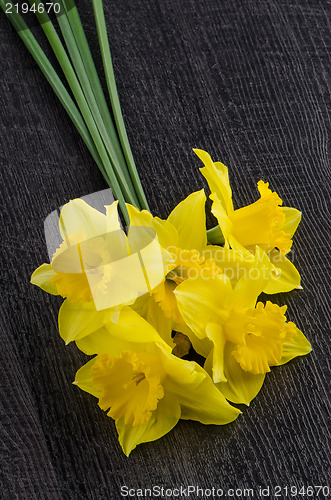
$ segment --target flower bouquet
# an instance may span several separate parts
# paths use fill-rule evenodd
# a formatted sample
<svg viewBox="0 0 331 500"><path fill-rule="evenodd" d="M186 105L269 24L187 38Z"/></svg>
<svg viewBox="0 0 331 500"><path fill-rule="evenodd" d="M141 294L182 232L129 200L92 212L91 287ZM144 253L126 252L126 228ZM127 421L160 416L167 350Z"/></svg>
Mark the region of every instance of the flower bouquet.
<svg viewBox="0 0 331 500"><path fill-rule="evenodd" d="M171 430L180 418L196 420L206 424L227 424L236 419L241 412L234 404L249 404L261 389L265 376L274 367L310 352L311 347L304 334L285 317L286 307L258 300L261 293L270 295L301 288L299 272L286 256L291 249L293 236L302 216L295 208L283 207L281 197L262 180L258 182L259 199L250 205L234 209L228 171L222 163L213 161L208 153L200 149L193 150L204 166L199 170L209 184L212 214L216 225L211 230L206 228L206 196L204 190L195 192L179 203L164 221L150 212L128 142L116 88L101 0L92 1L111 106L111 111L107 105L75 3L71 0L55 2L60 8L47 13L41 0L30 2L66 78L71 94L67 90L13 3L9 14L4 0L0 4L66 109L116 198L102 213L80 198L63 205L58 222L60 240L50 254L50 263L42 264L32 275L31 282L51 294L66 298L59 311L59 333L66 343L75 342L78 348L94 358L78 370L74 383L97 398L99 406L114 419L123 451L127 456L140 443L156 440ZM61 33L60 37L49 14L54 14Z"/></svg>

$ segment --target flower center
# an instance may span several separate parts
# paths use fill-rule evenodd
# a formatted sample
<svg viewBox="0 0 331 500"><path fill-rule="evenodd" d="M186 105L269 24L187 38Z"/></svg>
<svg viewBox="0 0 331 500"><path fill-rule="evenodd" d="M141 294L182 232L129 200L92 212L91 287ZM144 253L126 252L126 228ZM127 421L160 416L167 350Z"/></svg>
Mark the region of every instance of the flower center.
<svg viewBox="0 0 331 500"><path fill-rule="evenodd" d="M93 382L96 387L102 390L102 394L99 400L99 406L106 411L109 409L107 415L115 419L124 418L124 423L135 426L144 424L150 419L154 410L156 410L158 402L164 395L164 391L161 383L163 376L163 369L157 356L147 353L141 353L123 352L120 356L102 355L99 356L93 367L92 376Z"/></svg>
<svg viewBox="0 0 331 500"><path fill-rule="evenodd" d="M105 266L109 261L109 255L106 242L103 237L99 237L84 241L85 233L79 232L72 235L66 235L65 239L55 253L52 260L52 267L56 274L51 280L51 284L56 285L59 294L74 303L83 302L88 302L99 295L106 293L111 277L111 269L110 265Z"/></svg>
<svg viewBox="0 0 331 500"><path fill-rule="evenodd" d="M141 381L142 382L145 378L145 374L142 372L138 372L140 373L136 373L132 378L132 379L135 383L137 387Z"/></svg>
<svg viewBox="0 0 331 500"><path fill-rule="evenodd" d="M262 374L270 371L270 366L277 364L280 360L282 356L284 342L287 342L293 338L296 332L296 328L293 322L287 323L285 315L286 306L281 307L268 301L265 306L260 301L255 309L251 309L245 312L232 311L228 320L224 328L225 333L229 341L236 345L233 355L243 370L256 374Z"/></svg>

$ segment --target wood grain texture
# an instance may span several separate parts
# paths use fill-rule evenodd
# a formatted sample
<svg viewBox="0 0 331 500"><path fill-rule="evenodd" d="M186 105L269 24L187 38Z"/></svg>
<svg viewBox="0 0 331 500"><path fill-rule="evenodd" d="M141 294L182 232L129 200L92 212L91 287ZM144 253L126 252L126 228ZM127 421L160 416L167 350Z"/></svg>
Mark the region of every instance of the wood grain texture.
<svg viewBox="0 0 331 500"><path fill-rule="evenodd" d="M288 315L305 333L313 345L312 354L271 371L260 394L234 423L225 427L205 426L192 422L180 422L173 431L156 443L140 445L128 459L121 453L113 423L96 405L95 399L70 384L85 358L73 345L65 348L57 330L57 313L61 301L28 284L32 271L48 258L43 235L43 221L50 212L71 199L106 187L91 157L33 61L3 15L0 19L1 58L0 62L1 112L0 150L2 175L1 216L1 340L0 361L1 499L118 499L121 485L133 487L194 485L243 488L270 485L290 485L327 484L330 472L327 423L328 415L329 346L328 269L329 260L328 221L330 74L330 4L324 0L183 0L106 0L105 7L115 69L124 116L136 162L153 211L163 217L189 193L205 185L199 173L199 162L190 149L202 147L228 166L237 208L256 200L258 179L268 180L287 205L302 210L303 218L295 238L293 259L302 274L304 290L274 297L278 304L288 303ZM91 7L87 0L77 1L97 63L101 67Z"/></svg>

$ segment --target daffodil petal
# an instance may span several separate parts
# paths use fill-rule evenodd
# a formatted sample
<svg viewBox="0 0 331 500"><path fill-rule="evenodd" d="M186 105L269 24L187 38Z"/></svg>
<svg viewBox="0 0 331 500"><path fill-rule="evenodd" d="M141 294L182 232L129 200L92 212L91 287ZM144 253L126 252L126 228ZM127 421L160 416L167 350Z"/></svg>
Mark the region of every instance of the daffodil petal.
<svg viewBox="0 0 331 500"><path fill-rule="evenodd" d="M285 221L281 228L285 233L289 233L290 234L290 238L292 238L299 224L301 219L301 215L302 215L300 211L294 208L288 207L284 207L283 209L285 216Z"/></svg>
<svg viewBox="0 0 331 500"><path fill-rule="evenodd" d="M59 222L61 236L62 236L64 240L66 235L71 235L81 231L84 233L86 240L103 234L107 232L107 217L103 214L89 205L81 199L73 199L62 207Z"/></svg>
<svg viewBox="0 0 331 500"><path fill-rule="evenodd" d="M230 243L230 238L232 237L233 229L233 225L222 203L217 194L213 192L210 196L210 199L213 201L211 209L211 212L216 218L220 227L225 240L225 248L228 248Z"/></svg>
<svg viewBox="0 0 331 500"><path fill-rule="evenodd" d="M130 222L131 226L143 226L152 228L156 233L158 237L158 240L161 246L166 249L172 246L177 246L178 237L177 232L175 228L169 221L160 219L159 217L154 217L146 210L139 211L137 208L127 203L128 214L129 212Z"/></svg>
<svg viewBox="0 0 331 500"><path fill-rule="evenodd" d="M230 247L234 250L238 251L245 257L249 259L250 253L238 240L233 234L234 230L234 226L222 204L221 200L219 198L216 193L211 193L210 198L213 202L211 209L212 214L215 216L218 222L225 240L224 248L227 249Z"/></svg>
<svg viewBox="0 0 331 500"><path fill-rule="evenodd" d="M60 308L58 320L60 336L67 344L74 340L80 339L96 331L103 326L105 315L103 311L97 311L93 303L73 303L65 300Z"/></svg>
<svg viewBox="0 0 331 500"><path fill-rule="evenodd" d="M119 355L121 351L125 350L140 351L146 348L146 344L150 343L162 345L165 351L171 352L171 347L167 345L154 328L136 312L129 307L125 306L121 311L116 324L109 319L109 314L103 316L101 324L98 322L93 332L86 336L75 339L78 348L87 354L94 354L105 353L113 355Z"/></svg>
<svg viewBox="0 0 331 500"><path fill-rule="evenodd" d="M302 332L298 329L296 329L296 334L294 338L289 342L285 342L283 346L283 354L281 360L277 364L278 366L286 363L292 359L298 356L302 356L308 354L312 349L311 345L307 339Z"/></svg>
<svg viewBox="0 0 331 500"><path fill-rule="evenodd" d="M234 345L228 342L225 347L224 354L224 372L228 382L222 382L216 385L216 386L227 399L232 402L238 404L244 404L248 405L253 400L260 390L264 382L265 374L257 375L252 374L241 369L240 365L236 361L232 353Z"/></svg>
<svg viewBox="0 0 331 500"><path fill-rule="evenodd" d="M97 359L96 357L88 362L82 367L77 371L73 384L77 386L84 391L89 393L98 398L99 398L102 392L103 391L96 387L95 386L92 379L92 369Z"/></svg>
<svg viewBox="0 0 331 500"><path fill-rule="evenodd" d="M139 444L156 440L168 433L177 423L180 417L180 406L174 397L170 394L165 394L163 398L158 402L157 409L152 413L152 417L144 424L135 426L131 424L124 424L124 417L116 421L116 426L119 437L119 441L124 453L128 456L135 447Z"/></svg>
<svg viewBox="0 0 331 500"><path fill-rule="evenodd" d="M275 267L277 273L272 273L270 278L266 286L263 291L268 294L272 294L276 293L287 292L294 289L302 289L301 284L301 278L299 273L293 263L277 250L275 249L269 253L269 257L271 262Z"/></svg>
<svg viewBox="0 0 331 500"><path fill-rule="evenodd" d="M57 274L52 268L50 264L44 263L36 269L33 273L31 277L31 283L39 287L43 290L50 294L55 295L59 295L58 291L56 286L51 284L51 279Z"/></svg>
<svg viewBox="0 0 331 500"><path fill-rule="evenodd" d="M226 212L229 213L233 210L232 196L232 192L229 181L228 168L220 162L213 162L209 154L203 150L197 149L193 150L204 164L206 166L200 169L201 174L205 177L208 183L210 189L212 193L216 193L220 200Z"/></svg>
<svg viewBox="0 0 331 500"><path fill-rule="evenodd" d="M150 324L152 325L162 338L168 345L173 347L173 343L171 335L173 329L178 330L174 327L172 317L166 317L163 311L155 301L153 295L146 294L138 298L135 303L131 307Z"/></svg>
<svg viewBox="0 0 331 500"><path fill-rule="evenodd" d="M178 307L186 323L200 339L206 337L205 328L207 323L223 324L228 316L228 311L222 308L222 305L233 292L230 280L223 275L218 275L213 278L207 279L199 278L186 280L176 288L174 292L177 300Z"/></svg>
<svg viewBox="0 0 331 500"><path fill-rule="evenodd" d="M166 378L165 388L173 393L181 406L181 418L184 419L196 420L204 424L213 424L222 425L231 422L236 419L241 412L229 404L218 390L209 376L200 366L190 361L194 369L189 377L193 380L186 379L186 384L180 384L171 377Z"/></svg>
<svg viewBox="0 0 331 500"><path fill-rule="evenodd" d="M214 383L226 382L226 378L224 372L224 350L226 342L226 338L224 334L223 329L220 325L214 324L208 324L206 328L206 333L209 339L213 342L214 346L213 353L213 365L212 370Z"/></svg>
<svg viewBox="0 0 331 500"><path fill-rule="evenodd" d="M252 277L243 275L237 283L235 287L232 295L230 295L225 303L225 306L232 309L235 308L237 309L254 307L257 299L267 285L269 278L269 274L266 275L260 267L256 267L255 270L256 272L253 280L253 274Z"/></svg>
<svg viewBox="0 0 331 500"><path fill-rule="evenodd" d="M118 214L118 201L114 201L111 205L106 206L106 224L107 232L111 232L119 230L122 230L121 225Z"/></svg>
<svg viewBox="0 0 331 500"><path fill-rule="evenodd" d="M140 344L127 342L119 337L112 336L105 325L91 334L80 339L76 340L76 344L79 349L87 355L102 354L110 354L114 356L119 356L123 350L139 351ZM145 344L141 344L141 349L145 349Z"/></svg>
<svg viewBox="0 0 331 500"><path fill-rule="evenodd" d="M152 325L151 325L136 312L131 308L127 306L124 306L121 311L117 323L107 322L107 328L110 334L116 337L118 337L127 342L144 343L152 342L159 343L166 346L166 344Z"/></svg>
<svg viewBox="0 0 331 500"><path fill-rule="evenodd" d="M201 190L190 194L187 198L178 204L170 214L167 220L176 228L178 235L178 241L177 246L181 248L187 250L195 249L200 250L207 244L205 207L206 197L203 189Z"/></svg>

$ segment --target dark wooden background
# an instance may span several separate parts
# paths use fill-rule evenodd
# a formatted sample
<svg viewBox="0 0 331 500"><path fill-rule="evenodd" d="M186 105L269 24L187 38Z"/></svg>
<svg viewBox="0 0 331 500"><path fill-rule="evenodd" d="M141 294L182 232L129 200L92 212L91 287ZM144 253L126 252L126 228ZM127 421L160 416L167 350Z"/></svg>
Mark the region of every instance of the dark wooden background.
<svg viewBox="0 0 331 500"><path fill-rule="evenodd" d="M113 422L97 407L95 399L70 384L86 357L73 346L65 347L57 332L57 313L61 301L28 284L31 272L47 258L42 222L49 213L72 198L88 194L106 187L86 148L30 56L2 13L0 17L1 59L0 63L1 111L0 151L2 176L1 215L1 346L0 350L1 420L1 499L118 499L121 485L133 487L196 485L203 487L244 488L272 485L326 485L329 474L327 419L328 401L327 391L329 344L327 325L330 313L327 303L329 251L327 228L329 166L328 145L330 101L330 2L318 0L104 0L119 93L137 167L154 213L165 218L173 207L189 193L205 185L198 171L199 161L192 152L192 147L202 147L228 166L237 208L257 199L256 181L268 180L287 205L302 210L304 216L295 237L293 259L302 274L304 290L274 298L279 304L288 303L288 317L298 325L312 342L313 353L272 371L258 396L235 423L222 428L181 421L171 433L155 443L140 445L128 459L121 453ZM90 1L78 1L97 65L101 68Z"/></svg>

